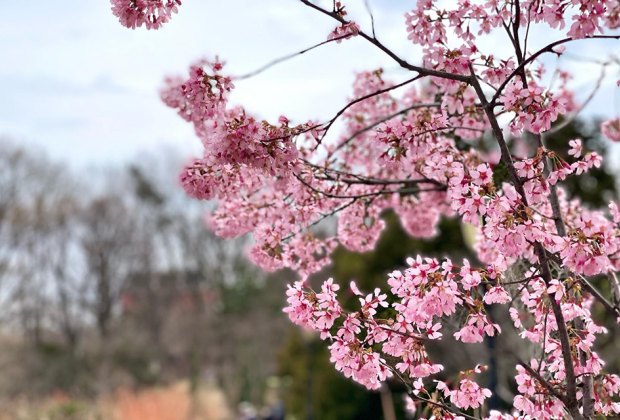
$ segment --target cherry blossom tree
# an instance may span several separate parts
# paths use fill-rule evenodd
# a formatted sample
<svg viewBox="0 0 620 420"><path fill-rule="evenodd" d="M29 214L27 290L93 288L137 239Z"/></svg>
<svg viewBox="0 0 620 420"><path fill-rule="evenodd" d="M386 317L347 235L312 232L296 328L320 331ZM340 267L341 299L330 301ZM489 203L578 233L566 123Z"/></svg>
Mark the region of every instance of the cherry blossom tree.
<svg viewBox="0 0 620 420"><path fill-rule="evenodd" d="M607 330L591 317L596 306L620 322L620 210L614 201L605 209L589 209L563 191L562 181L601 166L602 156L587 150L581 139L572 139L568 159L546 146L546 140L575 117L600 89L606 69L619 65L614 57L597 58L602 74L587 99L579 104L569 86L571 75L559 67L547 76L542 58L563 56L570 44L620 39L620 3L614 0L461 0L454 2L419 0L403 19L410 41L423 49L420 63L413 63L395 53L375 35L374 24L368 30L348 18L346 1L297 1L334 22L334 28L325 41L299 52L359 36L412 75L402 82L388 80L380 68L357 74L350 100L328 121L293 122L284 115L272 122L261 120L243 107L228 103L235 79L225 73L223 61L202 59L190 66L187 76L167 78L161 99L194 127L205 153L186 167L180 177L186 192L197 199L218 201L217 208L208 215L208 226L225 239L251 233L254 243L248 256L267 272L287 267L299 273L300 279L289 287L287 313L293 323L317 331L328 344L335 369L372 390L390 377L400 380L409 388L409 408L440 418L566 418L583 419L620 414L620 376L606 371L595 349L595 339ZM307 278L329 264L331 252L339 245L358 252L372 250L384 227L381 213L392 208L409 234L419 238L433 237L440 218L456 218L475 229L476 262L413 256L386 277L385 290L362 291L352 282L348 292L359 296L359 309L347 312L339 302L340 286L328 278L317 291L310 288ZM480 365L436 379L444 367L427 352L428 342L441 339L448 319L460 325L452 336L465 345L514 333L536 349L528 356L513 354L518 392L510 414L484 408L491 392L478 382L485 367ZM178 0L112 0L112 9L124 26L157 29L177 10ZM602 132L612 141L620 141L620 117L602 124ZM504 332L494 317L502 310L510 315L514 329ZM485 51L485 38L503 39L503 51ZM547 39L532 39L533 28L546 28ZM336 231L319 227L337 218ZM515 276L510 269L518 263L523 269ZM295 54L268 63L262 71ZM344 127L339 134L332 133L337 122Z"/></svg>

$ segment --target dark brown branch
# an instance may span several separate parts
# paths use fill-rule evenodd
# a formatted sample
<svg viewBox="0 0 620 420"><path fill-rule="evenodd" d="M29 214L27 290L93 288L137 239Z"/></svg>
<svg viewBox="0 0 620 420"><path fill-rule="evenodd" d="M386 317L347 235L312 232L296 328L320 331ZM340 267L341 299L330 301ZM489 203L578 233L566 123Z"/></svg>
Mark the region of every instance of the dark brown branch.
<svg viewBox="0 0 620 420"><path fill-rule="evenodd" d="M528 10L527 23L525 35L523 51L527 52L528 41L530 32L530 27L532 19L531 18L531 13L532 9L535 5L534 1L529 6Z"/></svg>
<svg viewBox="0 0 620 420"><path fill-rule="evenodd" d="M367 176L330 168L314 164L304 159L301 159L302 162L312 169L322 172L325 178L318 178L321 180L340 182L347 184L376 185L396 185L401 184L405 186L413 186L422 183L428 183L443 187L447 187L444 183L425 177L414 179L384 179L369 177Z"/></svg>
<svg viewBox="0 0 620 420"><path fill-rule="evenodd" d="M544 320L543 329L544 335L543 333L542 349L540 358L538 362L537 373L540 373L540 371L542 367L544 358L546 353L547 333L547 329L549 310L548 312L548 308L545 312L545 316Z"/></svg>
<svg viewBox="0 0 620 420"><path fill-rule="evenodd" d="M417 72L422 76L430 76L458 81L468 83L470 81L468 76L461 75L435 70L422 67L411 64L401 58L374 37L369 35L360 30L359 35L374 45L405 69ZM300 0L303 4L328 16L342 24L350 23L337 13L326 10L308 0Z"/></svg>
<svg viewBox="0 0 620 420"><path fill-rule="evenodd" d="M527 58L522 61L504 81L498 88L495 94L489 102L494 106L497 106L497 101L507 84L528 65L541 55L545 53L552 52L554 47L573 41L592 39L620 39L620 35L598 35L585 38L581 38L577 39L573 38L567 38L553 42L540 49Z"/></svg>
<svg viewBox="0 0 620 420"><path fill-rule="evenodd" d="M515 169L511 154L504 138L502 130L494 114L492 103L489 103L485 95L472 67L470 65L472 84L481 102L483 108L491 126L493 134L500 148L501 156L501 160L505 163L514 186L517 192L524 201L524 205L527 205L525 191L521 181Z"/></svg>
<svg viewBox="0 0 620 420"><path fill-rule="evenodd" d="M517 64L519 65L523 62L524 56L521 48L519 34L519 30L521 18L520 9L520 4L519 0L515 0L514 4L515 10L515 16L512 27L513 33L513 44L515 49L515 53L517 58ZM527 85L525 67L522 67L519 75L523 83L523 87Z"/></svg>
<svg viewBox="0 0 620 420"><path fill-rule="evenodd" d="M434 184L445 188L446 185L430 179L402 180L397 180L363 179L350 179L346 178L342 179L327 176L323 178L317 178L320 180L336 182L341 182L345 184L354 185L402 185L406 187L410 186L414 186L419 184L426 183Z"/></svg>
<svg viewBox="0 0 620 420"><path fill-rule="evenodd" d="M549 190L549 199L552 210L553 218L558 235L563 237L566 236L566 228L562 216L557 190L557 185L552 184ZM583 385L582 396L582 403L583 417L587 419L591 418L594 412L593 389L593 381L591 375L585 375L582 380ZM586 362L586 353L577 349L578 356L581 364L585 366ZM550 170L551 162L547 157L547 163L544 168L544 176L548 176ZM583 323L581 319L577 318L574 322L575 327L579 329L583 329ZM537 138L540 146L545 147L544 137L538 134ZM554 299L551 299L555 315L556 311L555 306L560 307ZM573 395L569 392L568 396L570 399ZM604 299L601 294L596 295ZM567 403L572 403L572 400L568 400ZM591 289L595 292L597 292L593 287ZM556 316L556 321L560 321ZM560 336L561 342L563 337ZM564 341L561 345L564 346ZM577 409L577 414L580 415Z"/></svg>

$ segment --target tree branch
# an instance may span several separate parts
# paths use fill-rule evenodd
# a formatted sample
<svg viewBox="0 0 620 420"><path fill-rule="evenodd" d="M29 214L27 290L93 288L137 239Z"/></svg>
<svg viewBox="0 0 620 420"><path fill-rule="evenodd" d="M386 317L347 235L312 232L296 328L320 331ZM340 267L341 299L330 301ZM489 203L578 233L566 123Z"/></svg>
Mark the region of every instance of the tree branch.
<svg viewBox="0 0 620 420"><path fill-rule="evenodd" d="M426 68L414 65L409 63L397 55L378 40L372 36L371 36L360 30L359 35L377 47L405 69L417 72L422 76L431 76L468 83L469 83L469 77L467 76L450 73ZM322 13L343 24L349 23L348 21L336 13L324 9L308 0L299 0L305 5Z"/></svg>

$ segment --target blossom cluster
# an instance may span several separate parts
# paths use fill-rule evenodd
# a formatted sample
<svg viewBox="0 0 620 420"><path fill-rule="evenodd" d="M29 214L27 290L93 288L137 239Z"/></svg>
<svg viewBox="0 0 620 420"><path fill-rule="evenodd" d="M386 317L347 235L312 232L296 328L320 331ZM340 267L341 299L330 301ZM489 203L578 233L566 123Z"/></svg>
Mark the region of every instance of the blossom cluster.
<svg viewBox="0 0 620 420"><path fill-rule="evenodd" d="M465 343L481 342L484 336L493 336L501 331L500 327L490 321L485 309L484 302L506 303L506 293L494 268L473 269L465 259L461 267L454 266L449 259L440 263L437 259L422 258L408 259L409 267L403 271L395 271L389 275L388 282L393 302L388 304L388 295L377 289L365 296L352 281L350 291L358 297L360 309L354 312L346 312L337 300L338 285L330 279L323 283L319 292L306 288L303 281L296 282L287 292L288 304L285 310L292 322L319 332L322 339L330 341L331 360L339 371L371 389L377 389L382 381L396 373L406 375L415 380L427 378L443 370L443 366L432 361L426 349L426 342L442 338L441 317L453 315L459 309L466 310L468 314L462 327L452 335L455 339ZM466 397L462 393L474 393L472 387L461 382L460 389L450 391L445 383L446 396L462 408L478 407L488 395L486 390L477 397ZM488 288L487 292L480 291L476 286L483 283L496 285ZM386 362L386 358L398 360L391 365ZM388 306L394 311L389 315Z"/></svg>
<svg viewBox="0 0 620 420"><path fill-rule="evenodd" d="M551 123L556 121L558 116L566 113L568 99L563 97L555 98L550 92L546 91L534 82L530 82L528 86L524 88L521 81L515 80L505 90L502 98L505 110L512 112L516 115L511 125L512 132L519 133L525 130L535 133L539 133L550 130Z"/></svg>
<svg viewBox="0 0 620 420"><path fill-rule="evenodd" d="M134 29L143 25L148 29L157 29L162 25L169 21L173 13L177 13L178 8L181 4L181 0L111 0L113 14L118 17L121 24L129 28Z"/></svg>

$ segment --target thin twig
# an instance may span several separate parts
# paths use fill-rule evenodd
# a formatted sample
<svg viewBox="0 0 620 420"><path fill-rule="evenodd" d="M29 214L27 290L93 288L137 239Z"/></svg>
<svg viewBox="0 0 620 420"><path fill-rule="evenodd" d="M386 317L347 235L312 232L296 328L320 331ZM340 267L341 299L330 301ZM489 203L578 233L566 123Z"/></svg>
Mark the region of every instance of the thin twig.
<svg viewBox="0 0 620 420"><path fill-rule="evenodd" d="M314 192L322 195L328 198L341 199L358 199L391 194L412 195L422 192L441 191L445 191L446 187L444 186L432 188L408 188L406 187L394 190L385 188L375 192L351 195L345 195L335 194L321 190L313 186L301 178L297 173L293 175L305 186Z"/></svg>
<svg viewBox="0 0 620 420"><path fill-rule="evenodd" d="M274 66L295 57L306 53L319 47L332 42L341 40L350 36L349 34L331 39L326 40L304 49L293 53L291 53L275 59L250 72L234 78L236 80L241 80L250 78L257 75Z"/></svg>
<svg viewBox="0 0 620 420"><path fill-rule="evenodd" d="M606 72L606 68L611 62L607 62L602 64L601 73L598 78L594 88L578 109L572 113L570 117L565 119L559 124L553 127L544 134L548 135L555 134L572 123L575 119L585 108L592 100L600 88L605 77Z"/></svg>
<svg viewBox="0 0 620 420"><path fill-rule="evenodd" d="M375 31L375 28L374 15L371 9L369 2L369 0L364 0L365 7L370 17L371 21L371 25L372 37L375 39L377 39Z"/></svg>

